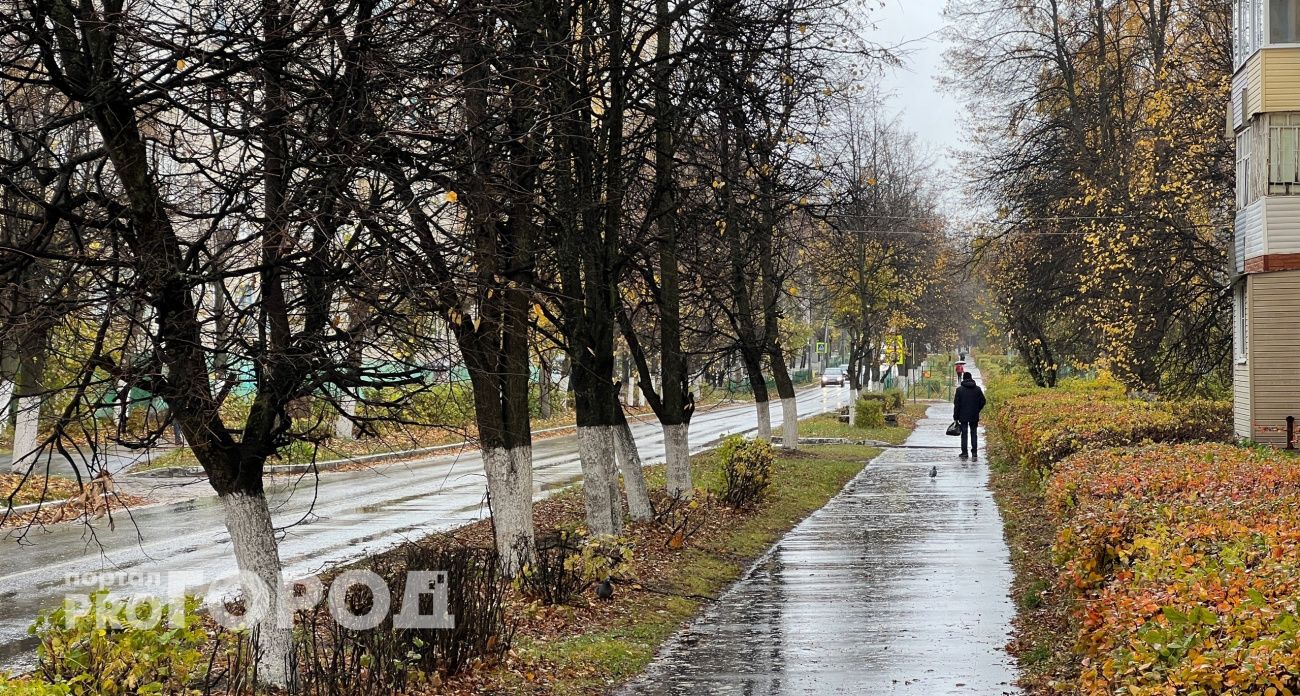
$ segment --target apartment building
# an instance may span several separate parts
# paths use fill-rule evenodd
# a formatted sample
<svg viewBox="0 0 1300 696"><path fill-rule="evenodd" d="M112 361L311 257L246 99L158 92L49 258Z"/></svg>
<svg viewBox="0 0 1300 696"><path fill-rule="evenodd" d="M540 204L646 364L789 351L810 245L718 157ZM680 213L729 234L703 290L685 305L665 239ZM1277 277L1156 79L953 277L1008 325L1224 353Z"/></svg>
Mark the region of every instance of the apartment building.
<svg viewBox="0 0 1300 696"><path fill-rule="evenodd" d="M1234 0L1234 69L1230 122L1236 141L1237 209L1232 267L1235 279L1234 332L1235 429L1238 437L1277 446L1287 446L1288 419L1300 418L1300 0Z"/></svg>

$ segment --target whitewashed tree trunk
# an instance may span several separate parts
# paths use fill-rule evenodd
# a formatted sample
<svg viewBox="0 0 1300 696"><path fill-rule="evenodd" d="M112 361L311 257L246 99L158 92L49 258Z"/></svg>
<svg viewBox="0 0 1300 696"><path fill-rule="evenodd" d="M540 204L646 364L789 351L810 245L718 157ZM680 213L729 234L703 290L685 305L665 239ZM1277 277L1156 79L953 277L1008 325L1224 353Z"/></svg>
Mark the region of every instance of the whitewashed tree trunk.
<svg viewBox="0 0 1300 696"><path fill-rule="evenodd" d="M769 401L757 401L756 406L757 420L758 430L757 439L761 441L770 442L772 433L770 406Z"/></svg>
<svg viewBox="0 0 1300 696"><path fill-rule="evenodd" d="M532 523L533 509L532 448L527 446L511 448L493 448L482 451L488 483L495 540L500 554L503 572L512 577L532 561L535 547L534 529Z"/></svg>
<svg viewBox="0 0 1300 696"><path fill-rule="evenodd" d="M263 683L281 687L287 686L290 678L290 659L293 652L292 627L285 619L289 610L286 601L285 586L275 533L268 505L265 496L240 493L221 495L226 523L240 572L253 575L260 581L269 601L264 613L252 628L256 636L258 681ZM257 594L245 588L246 598Z"/></svg>
<svg viewBox="0 0 1300 696"><path fill-rule="evenodd" d="M127 383L123 380L119 380L115 383L117 394L117 398L116 402L118 415L118 426L120 432L125 432L129 424L131 400L130 397L130 391L127 387Z"/></svg>
<svg viewBox="0 0 1300 696"><path fill-rule="evenodd" d="M616 472L613 430L610 426L579 426L577 430L580 457L584 476L584 487L588 529L593 536L618 535L622 528L622 509Z"/></svg>
<svg viewBox="0 0 1300 696"><path fill-rule="evenodd" d="M13 444L11 469L13 473L24 473L32 469L35 464L39 454L38 448L41 398L37 396L27 396L16 399L16 423Z"/></svg>
<svg viewBox="0 0 1300 696"><path fill-rule="evenodd" d="M859 390L850 388L849 393L848 420L850 426L856 426L856 406L859 395Z"/></svg>
<svg viewBox="0 0 1300 696"><path fill-rule="evenodd" d="M648 488L638 450L629 424L625 422L621 425L613 427L618 465L621 472L628 505L628 511L631 518L637 521L646 521L654 518L654 514L648 492Z"/></svg>
<svg viewBox="0 0 1300 696"><path fill-rule="evenodd" d="M335 420L334 437L341 440L350 441L355 439L355 425L352 419L356 416L357 402L352 395L344 393L340 398L338 406L340 411Z"/></svg>
<svg viewBox="0 0 1300 696"><path fill-rule="evenodd" d="M783 446L788 449L797 449L798 445L798 417L797 400L794 398L784 398L782 402L783 424Z"/></svg>
<svg viewBox="0 0 1300 696"><path fill-rule="evenodd" d="M0 435L4 434L8 428L9 415L14 387L13 382L0 379Z"/></svg>
<svg viewBox="0 0 1300 696"><path fill-rule="evenodd" d="M685 424L663 425L666 459L667 489L668 495L685 499L692 497L693 491L689 447L689 425Z"/></svg>

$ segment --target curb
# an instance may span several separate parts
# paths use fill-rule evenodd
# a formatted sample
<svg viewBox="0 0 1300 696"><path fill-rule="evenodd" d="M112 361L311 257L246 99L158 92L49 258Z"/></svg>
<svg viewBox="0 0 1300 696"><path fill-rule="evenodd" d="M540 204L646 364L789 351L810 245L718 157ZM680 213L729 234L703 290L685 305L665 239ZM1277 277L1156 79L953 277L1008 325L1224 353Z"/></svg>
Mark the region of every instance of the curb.
<svg viewBox="0 0 1300 696"><path fill-rule="evenodd" d="M0 510L0 513L6 512L11 515L19 515L40 510L53 509L59 509L78 500L74 498L37 502L13 507L6 510ZM101 497L106 499L111 495L107 493L102 493Z"/></svg>
<svg viewBox="0 0 1300 696"><path fill-rule="evenodd" d="M858 440L843 438L799 438L799 445L845 445L875 447L882 448L895 446L893 444L875 440L865 439Z"/></svg>

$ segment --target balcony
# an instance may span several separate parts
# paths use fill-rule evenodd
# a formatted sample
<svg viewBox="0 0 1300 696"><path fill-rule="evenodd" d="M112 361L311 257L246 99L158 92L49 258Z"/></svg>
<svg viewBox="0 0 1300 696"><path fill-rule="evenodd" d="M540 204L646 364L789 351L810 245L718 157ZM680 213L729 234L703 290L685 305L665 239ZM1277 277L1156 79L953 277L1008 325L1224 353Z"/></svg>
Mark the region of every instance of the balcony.
<svg viewBox="0 0 1300 696"><path fill-rule="evenodd" d="M1237 212L1234 240L1235 272L1239 274L1283 270L1278 261L1286 261L1288 267L1291 259L1300 253L1300 196L1266 196Z"/></svg>

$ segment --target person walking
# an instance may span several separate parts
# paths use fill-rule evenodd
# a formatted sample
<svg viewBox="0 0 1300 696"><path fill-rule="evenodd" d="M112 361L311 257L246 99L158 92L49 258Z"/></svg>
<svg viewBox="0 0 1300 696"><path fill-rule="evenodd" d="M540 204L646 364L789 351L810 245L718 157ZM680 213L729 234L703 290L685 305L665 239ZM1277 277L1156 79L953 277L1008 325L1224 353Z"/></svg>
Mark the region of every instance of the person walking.
<svg viewBox="0 0 1300 696"><path fill-rule="evenodd" d="M978 443L977 432L980 414L986 404L986 397L970 372L965 372L956 392L954 403L954 420L960 425L961 441L961 453L960 458L964 460L968 458L978 459Z"/></svg>

